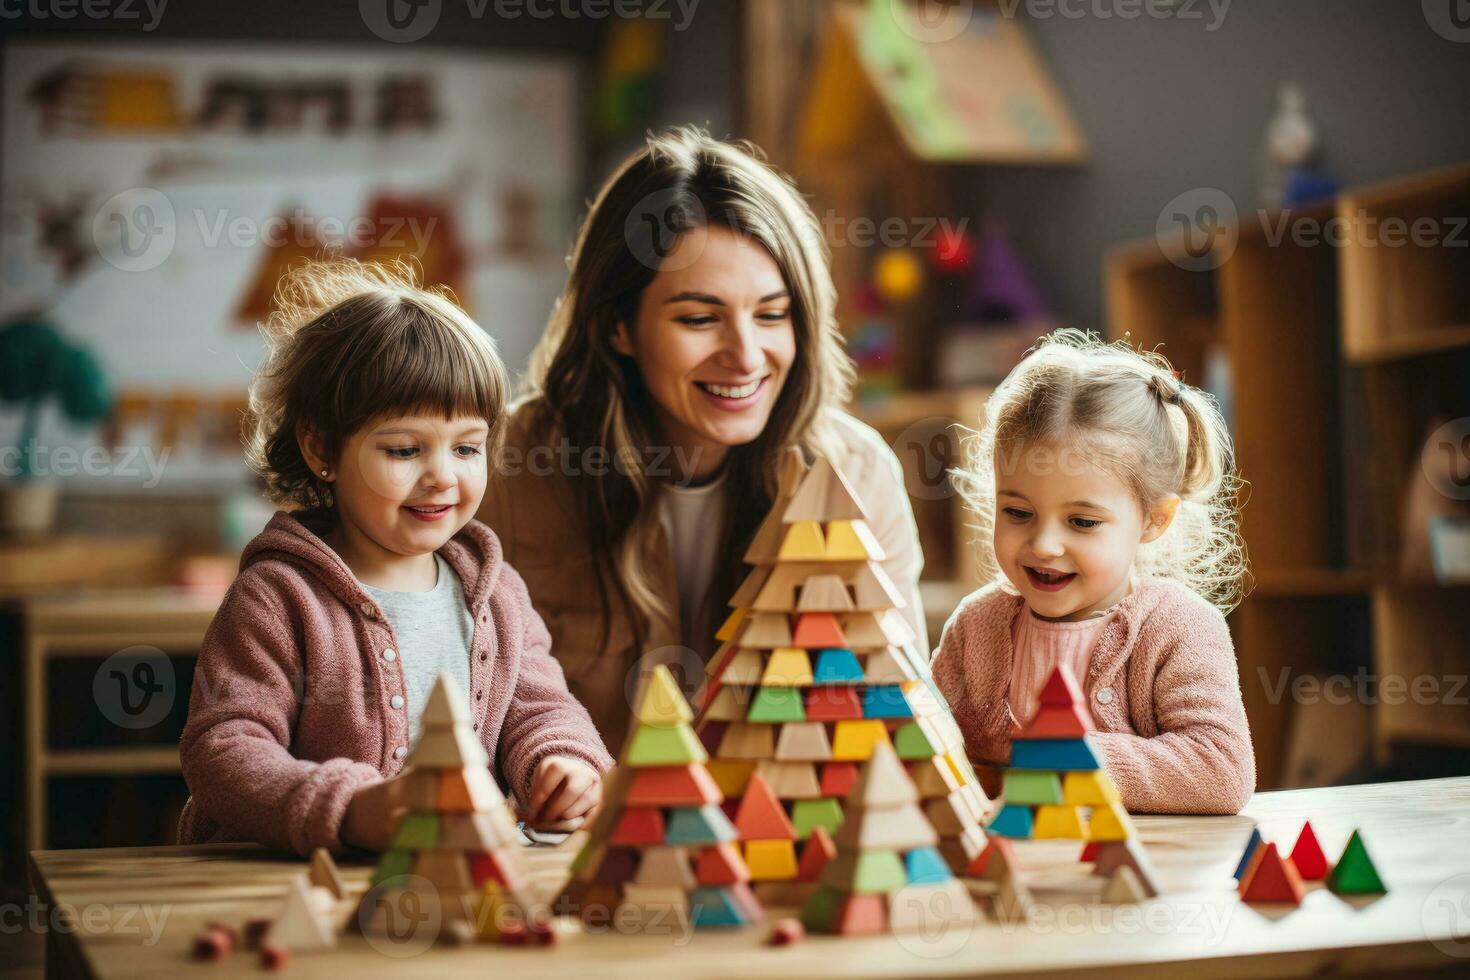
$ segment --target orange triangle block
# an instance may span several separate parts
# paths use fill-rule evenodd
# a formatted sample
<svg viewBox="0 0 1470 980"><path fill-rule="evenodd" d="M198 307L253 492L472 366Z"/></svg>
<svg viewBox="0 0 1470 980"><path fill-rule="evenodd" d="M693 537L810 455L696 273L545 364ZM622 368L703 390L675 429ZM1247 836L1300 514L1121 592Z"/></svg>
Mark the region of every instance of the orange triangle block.
<svg viewBox="0 0 1470 980"><path fill-rule="evenodd" d="M1274 843L1268 843L1259 847L1255 856L1240 883L1240 895L1245 902L1264 902L1300 904L1304 897L1305 887L1299 874L1292 864L1281 857Z"/></svg>
<svg viewBox="0 0 1470 980"><path fill-rule="evenodd" d="M1088 713L1080 704L1062 705L1052 706L1042 705L1034 718L1025 729L1020 737L1024 739L1080 739L1095 728Z"/></svg>
<svg viewBox="0 0 1470 980"><path fill-rule="evenodd" d="M836 856L836 847L830 836L824 827L817 825L813 829L807 843L802 852L796 880L803 882L819 882L821 872L829 860Z"/></svg>
<svg viewBox="0 0 1470 980"><path fill-rule="evenodd" d="M846 641L835 615L829 613L808 613L799 615L793 632L793 646L808 648L846 648Z"/></svg>
<svg viewBox="0 0 1470 980"><path fill-rule="evenodd" d="M636 769L623 804L632 807L694 807L721 802L722 795L707 769L702 765L681 766L653 766Z"/></svg>
<svg viewBox="0 0 1470 980"><path fill-rule="evenodd" d="M762 776L757 773L751 775L735 816L734 823L740 840L794 840L796 836L793 826L783 807Z"/></svg>
<svg viewBox="0 0 1470 980"><path fill-rule="evenodd" d="M1067 668L1059 666L1054 669L1041 689L1039 703L1043 706L1063 706L1085 703L1083 695L1076 680Z"/></svg>
<svg viewBox="0 0 1470 980"><path fill-rule="evenodd" d="M706 886L720 886L734 884L750 880L750 874L740 854L733 844L727 842L707 847L701 851L697 864L696 877L700 884Z"/></svg>

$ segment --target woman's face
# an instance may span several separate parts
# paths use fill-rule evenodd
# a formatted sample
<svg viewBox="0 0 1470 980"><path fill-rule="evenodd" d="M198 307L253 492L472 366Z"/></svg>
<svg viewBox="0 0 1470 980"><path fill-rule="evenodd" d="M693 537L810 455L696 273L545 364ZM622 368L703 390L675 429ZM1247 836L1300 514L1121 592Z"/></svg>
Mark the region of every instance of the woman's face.
<svg viewBox="0 0 1470 980"><path fill-rule="evenodd" d="M776 262L760 244L726 228L706 227L682 235L643 294L634 325L621 324L612 342L616 351L633 358L652 398L663 433L684 456L672 460L674 481L697 482L718 472L728 448L754 441L763 431L797 353L789 292Z"/></svg>

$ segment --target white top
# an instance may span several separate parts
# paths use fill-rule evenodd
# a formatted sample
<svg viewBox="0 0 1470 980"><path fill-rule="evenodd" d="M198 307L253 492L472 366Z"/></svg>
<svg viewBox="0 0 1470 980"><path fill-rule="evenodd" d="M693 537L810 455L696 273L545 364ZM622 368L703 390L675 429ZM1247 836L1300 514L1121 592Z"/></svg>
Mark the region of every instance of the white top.
<svg viewBox="0 0 1470 980"><path fill-rule="evenodd" d="M660 519L669 541L678 585L681 644L696 652L707 647L718 624L713 622L712 610L719 607L718 602L704 609L700 608L714 577L726 505L725 477L723 472L710 483L696 487L665 486L660 496Z"/></svg>

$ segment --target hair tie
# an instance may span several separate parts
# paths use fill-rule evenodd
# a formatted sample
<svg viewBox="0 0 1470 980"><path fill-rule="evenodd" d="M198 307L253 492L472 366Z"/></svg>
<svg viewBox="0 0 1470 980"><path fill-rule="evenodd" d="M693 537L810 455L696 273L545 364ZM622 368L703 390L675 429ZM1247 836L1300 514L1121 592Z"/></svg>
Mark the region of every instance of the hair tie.
<svg viewBox="0 0 1470 980"><path fill-rule="evenodd" d="M1156 375L1150 378L1149 385L1156 395L1162 402L1172 405L1182 407L1182 388L1177 382L1172 386L1167 384L1161 375Z"/></svg>

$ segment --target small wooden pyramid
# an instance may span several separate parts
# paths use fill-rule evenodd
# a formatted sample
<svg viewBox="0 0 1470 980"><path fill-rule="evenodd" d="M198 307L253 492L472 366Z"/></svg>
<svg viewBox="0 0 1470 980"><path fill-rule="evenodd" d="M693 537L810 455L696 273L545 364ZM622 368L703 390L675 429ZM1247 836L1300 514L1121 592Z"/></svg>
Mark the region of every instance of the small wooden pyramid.
<svg viewBox="0 0 1470 980"><path fill-rule="evenodd" d="M1387 889L1370 857L1359 832L1354 830L1343 852L1327 877L1327 887L1338 895L1361 895L1386 893Z"/></svg>
<svg viewBox="0 0 1470 980"><path fill-rule="evenodd" d="M1305 895L1304 883L1291 861L1280 854L1275 843L1266 842L1257 847L1246 870L1239 883L1238 888L1242 900L1247 902L1281 903L1300 905Z"/></svg>
<svg viewBox="0 0 1470 980"><path fill-rule="evenodd" d="M819 887L802 907L801 920L807 930L838 934L927 931L949 924L972 923L977 913L966 888L953 874L936 848L938 833L920 809L920 795L892 746L885 741L878 743L846 800L845 818L835 841L838 853L822 867Z"/></svg>
<svg viewBox="0 0 1470 980"><path fill-rule="evenodd" d="M337 932L333 914L335 900L327 889L312 885L307 875L297 875L292 881L285 901L262 939L262 946L291 951L320 949L336 946Z"/></svg>
<svg viewBox="0 0 1470 980"><path fill-rule="evenodd" d="M798 872L815 828L837 837L844 819L844 802L857 780L858 769L881 743L893 746L917 788L926 815L939 834L938 848L953 870L963 869L985 844L981 822L989 806L963 750L963 740L928 671L927 658L913 647L914 633L899 611L906 602L883 568L884 550L869 526L863 506L841 471L821 457L808 469L796 449L783 460L778 498L744 557L754 567L729 604L735 609L716 635L724 644L711 661L711 680L698 701L700 712L696 727L713 759L708 768L728 798L744 797L758 774L760 794L774 796L789 819L791 835L767 840L741 835L758 896L772 904L797 904L805 897Z"/></svg>
<svg viewBox="0 0 1470 980"><path fill-rule="evenodd" d="M395 908L425 908L433 902L447 928L463 921L480 940L522 942L528 931L538 936L549 935L526 896L527 879L520 849L520 838L510 806L488 769L489 758L471 727L466 699L451 676L443 673L436 682L422 716L423 730L409 757L403 778L408 808L378 864L357 916L364 932L384 931Z"/></svg>
<svg viewBox="0 0 1470 980"><path fill-rule="evenodd" d="M708 755L691 728L692 712L667 667L659 665L649 674L638 699L634 722L617 767L605 782L603 803L589 831L589 838L573 862L571 879L555 910L605 921L610 913L622 928L671 929L687 923L697 928L742 925L762 919L763 912L748 884L752 875L737 845L738 833L721 807L724 796L705 766ZM750 826L765 826L772 815L751 813ZM766 839L781 842L780 833L766 832Z"/></svg>

